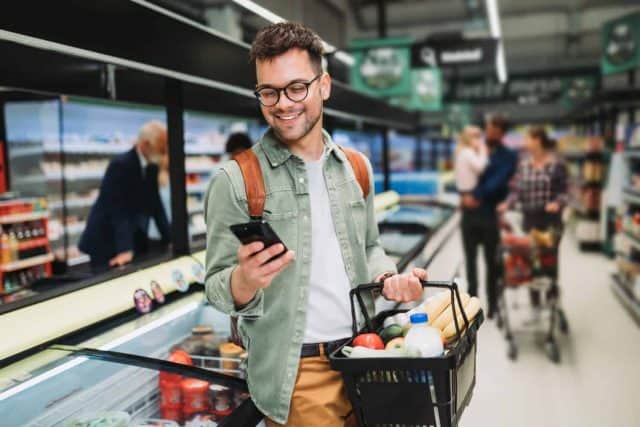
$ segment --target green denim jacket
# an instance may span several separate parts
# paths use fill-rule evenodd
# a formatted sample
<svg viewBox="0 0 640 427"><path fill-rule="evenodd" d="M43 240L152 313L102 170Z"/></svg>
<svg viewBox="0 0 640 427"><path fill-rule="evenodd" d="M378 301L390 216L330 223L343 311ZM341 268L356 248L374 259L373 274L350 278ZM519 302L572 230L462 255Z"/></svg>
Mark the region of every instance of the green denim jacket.
<svg viewBox="0 0 640 427"><path fill-rule="evenodd" d="M306 170L304 162L288 150L269 130L253 148L260 162L266 189L265 218L288 248L295 251L296 257L273 281L269 287L258 292L254 300L241 309L236 309L230 291L231 274L236 265L239 242L229 229L229 225L250 221L243 178L237 163L233 161L224 164L209 185L204 202L207 227L206 273L206 294L212 305L223 312L239 317L239 333L248 352L247 371L249 389L255 404L266 416L279 423L286 423L304 337L311 261L311 234L310 203ZM331 139L328 133L323 131L324 141L328 152L324 170L334 224L351 287L370 282L384 272L397 270L394 262L386 256L380 244L378 228L374 213L373 190L364 201L363 194L345 154ZM373 189L372 166L367 162L370 182ZM367 298L368 309L373 313L373 299Z"/></svg>

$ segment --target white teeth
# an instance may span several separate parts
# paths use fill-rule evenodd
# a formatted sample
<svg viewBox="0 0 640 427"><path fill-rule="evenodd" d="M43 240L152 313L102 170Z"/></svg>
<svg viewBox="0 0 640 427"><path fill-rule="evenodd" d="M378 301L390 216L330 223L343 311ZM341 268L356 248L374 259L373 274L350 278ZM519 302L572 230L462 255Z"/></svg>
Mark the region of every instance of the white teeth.
<svg viewBox="0 0 640 427"><path fill-rule="evenodd" d="M298 113L294 115L284 116L277 115L276 117L277 117L282 120L290 120L295 119L298 115L299 117L300 113Z"/></svg>

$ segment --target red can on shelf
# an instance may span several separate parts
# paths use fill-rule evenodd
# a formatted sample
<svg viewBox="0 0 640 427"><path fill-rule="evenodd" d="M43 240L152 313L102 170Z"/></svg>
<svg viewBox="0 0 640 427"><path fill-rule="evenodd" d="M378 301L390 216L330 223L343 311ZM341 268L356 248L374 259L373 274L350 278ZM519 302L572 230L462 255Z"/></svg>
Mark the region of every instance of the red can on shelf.
<svg viewBox="0 0 640 427"><path fill-rule="evenodd" d="M161 406L160 410L161 418L165 420L175 421L180 424L183 422L183 416L181 407L176 408L170 407L165 407Z"/></svg>
<svg viewBox="0 0 640 427"><path fill-rule="evenodd" d="M175 350L169 356L167 360L175 363L193 366L192 360L188 353L182 350ZM159 375L160 381L164 381L173 382L179 383L183 378L181 375L175 374L169 372L161 371Z"/></svg>
<svg viewBox="0 0 640 427"><path fill-rule="evenodd" d="M160 380L160 390L161 406L169 408L182 408L182 390L180 382L176 382L164 380Z"/></svg>
<svg viewBox="0 0 640 427"><path fill-rule="evenodd" d="M185 379L181 382L183 405L183 412L186 418L193 414L200 412L205 412L210 410L211 406L208 394L209 388L209 384L208 382L196 379Z"/></svg>

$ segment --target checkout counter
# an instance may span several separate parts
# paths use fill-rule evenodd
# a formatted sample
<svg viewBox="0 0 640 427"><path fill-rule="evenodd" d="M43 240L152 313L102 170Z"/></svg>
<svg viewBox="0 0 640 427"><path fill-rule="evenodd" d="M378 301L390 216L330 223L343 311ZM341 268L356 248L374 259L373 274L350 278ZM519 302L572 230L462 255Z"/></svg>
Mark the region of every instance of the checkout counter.
<svg viewBox="0 0 640 427"><path fill-rule="evenodd" d="M0 369L0 413L5 414L3 426L85 426L88 420L101 420L103 426L139 426L158 425L166 427L177 427L177 423L155 421L171 412L160 380L170 375L162 371L162 366L150 366L154 360L163 360L179 344L190 338L194 327L204 325L212 327L216 336L227 338L230 334L228 317L212 308L205 300L202 290L197 290L158 307L150 313L110 328L103 321L100 331L83 341L70 343L64 338L75 328L92 328L77 322L79 318L98 319L116 311L132 310L132 293L139 285L161 277L175 279L180 274L190 282L198 282L203 277L197 267L204 261L204 251L189 257L184 257L114 280L50 300L7 314L15 326L12 336L25 335L10 347L5 341L1 354L5 357L29 346L37 346L59 336L57 344ZM376 208L383 246L396 261L401 270L428 264L431 279L450 280L457 267L442 257L451 241L451 235L457 228L458 215L453 206L434 199L402 198L392 193L377 195ZM239 376L239 359L209 359L191 353L193 363L215 371L232 369ZM75 352L79 348L89 348L150 358L146 365L139 360L103 355L90 355ZM247 394L239 384L224 384L228 389L224 398L230 401L230 408L240 404ZM52 322L17 334L19 322L32 322L50 318ZM209 385L207 391L209 398L215 402L217 398L216 378L207 378ZM181 422L198 415L183 408ZM174 296L177 283L163 283ZM430 266L443 264L437 273ZM199 373L184 372L185 378ZM386 301L379 301L379 307L384 308ZM78 347L68 347L63 344L74 344Z"/></svg>

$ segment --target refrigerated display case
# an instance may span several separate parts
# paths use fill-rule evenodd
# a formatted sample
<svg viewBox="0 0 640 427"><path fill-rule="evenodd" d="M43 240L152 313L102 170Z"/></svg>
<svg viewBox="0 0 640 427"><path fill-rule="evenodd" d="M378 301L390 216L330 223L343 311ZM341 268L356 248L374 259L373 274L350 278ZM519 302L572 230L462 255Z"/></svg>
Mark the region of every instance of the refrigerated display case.
<svg viewBox="0 0 640 427"><path fill-rule="evenodd" d="M355 149L366 155L369 159L372 166L374 177L374 185L375 193L381 193L383 190L383 141L382 134L374 132L355 131L342 129L337 129L333 132L332 137L335 143L342 146Z"/></svg>
<svg viewBox="0 0 640 427"><path fill-rule="evenodd" d="M220 422L248 398L246 383L242 379L241 359L214 357L193 354L189 357L183 356L180 362L198 368L175 366L162 362L171 355L180 355L185 349L194 350L195 346L188 347L186 343L192 335L193 328L204 324L212 326L218 336L228 336L228 317L223 315L204 302L202 293L196 293L149 314L117 327L76 346L55 345L32 357L0 370L0 413L4 413L2 425L9 427L40 426L170 426L213 426Z"/></svg>
<svg viewBox="0 0 640 427"><path fill-rule="evenodd" d="M397 263L399 271L403 271L424 249L432 235L451 218L455 209L451 206L426 199L420 201L416 198L403 200L378 216L378 221L381 243L386 253Z"/></svg>
<svg viewBox="0 0 640 427"><path fill-rule="evenodd" d="M204 215L204 195L209 181L220 166L220 162L226 158L225 147L227 139L232 133L239 132L246 133L254 143L258 141L267 128L257 120L252 120L187 111L184 116L185 124L185 152L186 162L187 208L189 219L189 235L191 247L195 247L204 245L206 231Z"/></svg>
<svg viewBox="0 0 640 427"><path fill-rule="evenodd" d="M11 190L23 196L47 198L51 215L49 223L49 237L56 260L71 267L89 262L87 255L80 252L77 245L85 226L90 210L98 195L100 184L110 160L117 155L131 149L142 124L151 120L165 121L164 109L118 102L109 102L62 96L50 100L32 101L13 101L5 103L5 111Z"/></svg>

